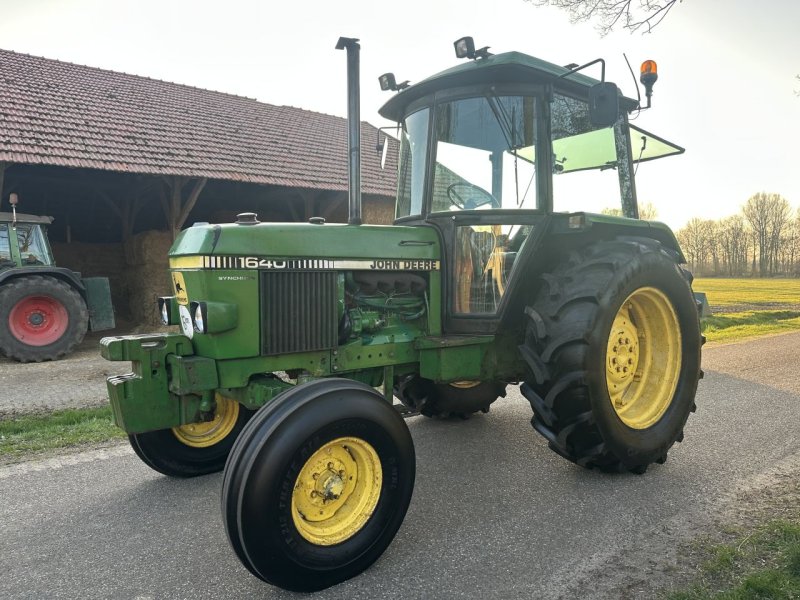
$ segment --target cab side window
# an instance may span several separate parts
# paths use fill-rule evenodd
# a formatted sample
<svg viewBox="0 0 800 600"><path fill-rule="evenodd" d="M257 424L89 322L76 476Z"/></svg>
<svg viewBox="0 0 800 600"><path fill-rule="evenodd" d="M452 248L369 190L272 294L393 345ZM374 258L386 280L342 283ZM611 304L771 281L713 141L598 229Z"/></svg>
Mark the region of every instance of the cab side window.
<svg viewBox="0 0 800 600"><path fill-rule="evenodd" d="M10 249L8 224L0 224L0 267L14 266L12 259Z"/></svg>

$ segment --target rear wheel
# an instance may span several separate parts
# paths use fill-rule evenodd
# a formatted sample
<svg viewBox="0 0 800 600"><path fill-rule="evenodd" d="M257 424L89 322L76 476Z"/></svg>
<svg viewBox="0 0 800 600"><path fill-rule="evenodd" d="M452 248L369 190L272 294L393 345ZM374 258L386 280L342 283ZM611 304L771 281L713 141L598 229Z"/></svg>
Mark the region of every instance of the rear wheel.
<svg viewBox="0 0 800 600"><path fill-rule="evenodd" d="M411 375L398 382L393 391L395 396L410 409L428 417L439 417L443 418L456 417L465 418L476 412L488 413L490 405L497 399L506 395L505 384L495 381L466 380L443 384L437 384L416 375Z"/></svg>
<svg viewBox="0 0 800 600"><path fill-rule="evenodd" d="M404 421L382 396L366 385L343 379L310 381L285 392L256 413L235 444L225 470L222 494L223 517L229 541L240 560L255 576L288 590L307 592L320 590L351 578L370 566L390 544L403 520L412 495L415 473L414 445Z"/></svg>
<svg viewBox="0 0 800 600"><path fill-rule="evenodd" d="M217 395L213 414L208 421L183 425L178 427L139 434L130 434L129 439L131 446L140 459L153 469L168 476L185 478L214 473L222 470L236 438L253 413L235 401Z"/></svg>
<svg viewBox="0 0 800 600"><path fill-rule="evenodd" d="M644 472L649 464L666 460L667 452L674 443L682 440L685 422L695 407L694 399L700 372L701 338L697 311L690 286L691 275L678 265L674 254L651 239L621 238L614 241L598 242L572 254L568 260L548 275L534 303L526 309L527 326L525 343L519 348L531 371L521 389L534 409L533 425L548 441L553 450L579 465L614 471Z"/></svg>
<svg viewBox="0 0 800 600"><path fill-rule="evenodd" d="M80 294L68 284L52 277L40 275L31 275L14 279L0 286L0 352L11 358L21 362L37 362L59 359L73 350L83 339L88 328L88 310Z"/></svg>

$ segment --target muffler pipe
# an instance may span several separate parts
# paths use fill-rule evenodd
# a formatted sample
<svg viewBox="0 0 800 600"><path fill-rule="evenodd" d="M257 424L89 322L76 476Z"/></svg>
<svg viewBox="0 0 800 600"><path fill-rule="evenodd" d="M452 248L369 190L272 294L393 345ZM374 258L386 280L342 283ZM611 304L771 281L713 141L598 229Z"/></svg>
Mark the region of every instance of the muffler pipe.
<svg viewBox="0 0 800 600"><path fill-rule="evenodd" d="M340 37L335 49L347 49L347 78L348 112L348 197L349 212L348 224L357 225L362 224L361 205L360 116L360 77L359 72L360 46L356 38Z"/></svg>

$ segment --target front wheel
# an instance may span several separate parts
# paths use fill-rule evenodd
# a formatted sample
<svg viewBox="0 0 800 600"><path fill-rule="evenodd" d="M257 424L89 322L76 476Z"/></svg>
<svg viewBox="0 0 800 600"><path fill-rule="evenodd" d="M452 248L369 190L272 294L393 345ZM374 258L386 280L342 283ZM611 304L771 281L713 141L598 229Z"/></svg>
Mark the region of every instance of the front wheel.
<svg viewBox="0 0 800 600"><path fill-rule="evenodd" d="M283 393L257 413L236 442L225 469L222 494L223 519L230 543L240 560L255 576L284 589L303 592L317 591L351 578L370 566L389 545L401 525L410 502L415 479L415 459L413 443L404 421L383 397L364 384L342 379L324 379L303 384Z"/></svg>
<svg viewBox="0 0 800 600"><path fill-rule="evenodd" d="M233 400L217 395L214 412L208 421L188 424L173 428L138 434L129 434L129 441L133 449L142 461L156 471L171 477L187 478L214 473L222 470L236 438L254 413Z"/></svg>
<svg viewBox="0 0 800 600"><path fill-rule="evenodd" d="M545 278L545 282L533 304L526 309L527 329L521 352L531 371L521 389L534 409L533 427L548 440L550 448L579 465L614 471L644 472L649 464L666 460L667 452L674 443L682 440L685 422L695 407L695 395L700 372L700 350L702 341L696 307L690 286L691 275L677 264L675 254L651 239L621 238L613 241L599 242L577 251Z"/></svg>

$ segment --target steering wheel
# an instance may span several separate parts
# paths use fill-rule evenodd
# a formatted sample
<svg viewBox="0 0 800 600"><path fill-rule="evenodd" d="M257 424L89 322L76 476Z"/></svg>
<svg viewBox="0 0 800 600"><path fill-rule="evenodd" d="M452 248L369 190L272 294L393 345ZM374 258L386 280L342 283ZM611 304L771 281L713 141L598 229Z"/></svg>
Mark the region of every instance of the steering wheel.
<svg viewBox="0 0 800 600"><path fill-rule="evenodd" d="M480 187L470 183L464 182L456 182L448 186L446 192L451 205L463 210L467 210L476 209L485 205L490 204L492 208L500 208L500 203L492 194ZM470 191L470 196L465 193Z"/></svg>

